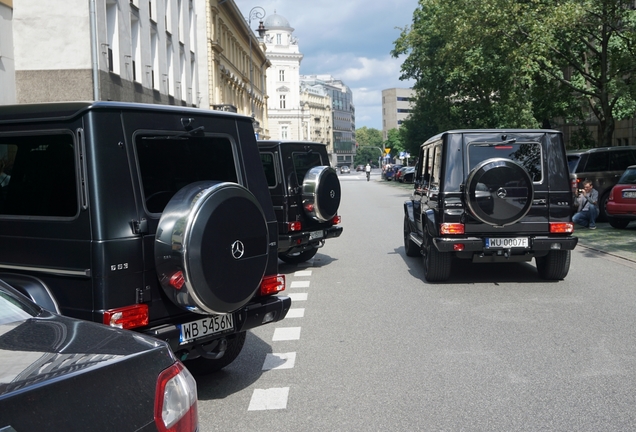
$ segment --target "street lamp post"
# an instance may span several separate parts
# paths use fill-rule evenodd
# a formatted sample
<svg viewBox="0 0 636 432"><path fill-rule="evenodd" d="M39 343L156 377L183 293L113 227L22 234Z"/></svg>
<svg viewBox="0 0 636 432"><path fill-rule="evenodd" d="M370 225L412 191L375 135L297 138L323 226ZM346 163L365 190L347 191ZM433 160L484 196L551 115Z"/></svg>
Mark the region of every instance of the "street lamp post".
<svg viewBox="0 0 636 432"><path fill-rule="evenodd" d="M253 35L252 32L251 23L252 19L257 19L261 20L265 16L265 10L259 6L254 6L250 11L248 17L248 26L250 31L249 38L250 62L250 91L251 113L253 120L255 116L254 107L254 101L253 78L253 70L252 47L252 39ZM259 36L262 37L264 36L266 30L261 21L258 30Z"/></svg>

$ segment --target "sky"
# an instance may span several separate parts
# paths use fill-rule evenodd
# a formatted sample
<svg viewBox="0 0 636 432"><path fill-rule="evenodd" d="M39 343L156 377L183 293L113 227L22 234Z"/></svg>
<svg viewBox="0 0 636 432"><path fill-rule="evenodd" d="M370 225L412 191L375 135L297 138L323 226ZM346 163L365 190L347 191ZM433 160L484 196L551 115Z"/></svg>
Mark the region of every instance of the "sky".
<svg viewBox="0 0 636 432"><path fill-rule="evenodd" d="M412 81L399 80L402 60L393 58L390 53L403 28L411 25L413 13L418 5L418 0L313 0L233 0L246 18L253 7L260 5L268 16L275 13L287 19L294 30L293 34L298 40L299 51L304 55L299 71L303 75L327 74L343 81L352 91L356 117L356 128L366 127L382 130L381 91L390 88L408 88L414 85ZM252 19L252 27L257 28L259 20Z"/></svg>

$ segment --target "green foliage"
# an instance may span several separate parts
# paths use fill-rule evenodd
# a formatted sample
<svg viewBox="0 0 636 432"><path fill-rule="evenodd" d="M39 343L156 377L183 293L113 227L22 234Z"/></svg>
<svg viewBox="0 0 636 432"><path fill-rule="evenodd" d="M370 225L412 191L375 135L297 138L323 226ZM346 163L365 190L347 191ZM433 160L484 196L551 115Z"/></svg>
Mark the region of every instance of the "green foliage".
<svg viewBox="0 0 636 432"><path fill-rule="evenodd" d="M373 166L377 166L378 162L381 152L381 147L369 146L362 146L358 147L354 161L354 165L353 169L355 169L355 166L362 164L362 165L366 165L370 161Z"/></svg>
<svg viewBox="0 0 636 432"><path fill-rule="evenodd" d="M633 117L636 112L636 83L632 78L636 69L636 12L630 8L631 0L479 0L420 0L418 8L414 11L412 26L403 29L400 36L394 43L393 56L406 56L402 66L402 78L416 80L417 104L406 126L407 143L416 138L421 140L426 130L431 135L448 129L461 128L514 127L537 127L549 124L556 118L577 123L591 112L598 125L600 143L610 145L616 119Z"/></svg>
<svg viewBox="0 0 636 432"><path fill-rule="evenodd" d="M381 147L383 139L382 138L382 133L380 130L373 128L368 128L365 126L356 130L356 141L359 146L376 146Z"/></svg>

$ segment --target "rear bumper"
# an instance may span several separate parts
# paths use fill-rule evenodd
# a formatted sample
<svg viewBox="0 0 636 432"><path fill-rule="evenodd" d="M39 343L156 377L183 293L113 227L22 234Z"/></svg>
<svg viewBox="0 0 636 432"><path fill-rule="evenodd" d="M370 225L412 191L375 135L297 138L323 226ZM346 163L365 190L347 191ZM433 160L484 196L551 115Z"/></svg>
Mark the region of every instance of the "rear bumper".
<svg viewBox="0 0 636 432"><path fill-rule="evenodd" d="M340 226L332 226L328 228L305 231L279 236L278 251L281 252L286 252L291 249L300 247L302 249L303 247L312 243L318 243L322 240L330 238L335 238L340 236L344 228ZM317 238L311 238L311 233L319 232L322 231L322 236Z"/></svg>
<svg viewBox="0 0 636 432"><path fill-rule="evenodd" d="M634 204L623 204L612 201L608 201L606 208L607 215L615 218L636 219L636 209Z"/></svg>
<svg viewBox="0 0 636 432"><path fill-rule="evenodd" d="M573 250L578 242L578 237L567 237L529 236L529 248L510 249L513 253L517 252L520 254L531 255L537 252L544 252L556 249L567 250ZM498 250L504 249L486 249L484 239L477 237L454 237L452 238L444 237L442 238L434 238L433 241L436 248L441 252L458 252L459 245L463 245L462 252L494 253ZM521 238L526 236L517 236Z"/></svg>
<svg viewBox="0 0 636 432"><path fill-rule="evenodd" d="M291 298L283 296L267 296L269 297L257 298L238 310L233 312L234 322L234 329L223 333L219 333L201 338L192 340L185 343L180 343L180 326L183 324L205 318L207 315L189 315L180 322L151 327L140 332L164 341L168 343L173 352L184 351L189 351L199 345L208 344L215 339L219 339L257 327L284 319L291 306ZM262 322L266 317L269 317L267 322Z"/></svg>

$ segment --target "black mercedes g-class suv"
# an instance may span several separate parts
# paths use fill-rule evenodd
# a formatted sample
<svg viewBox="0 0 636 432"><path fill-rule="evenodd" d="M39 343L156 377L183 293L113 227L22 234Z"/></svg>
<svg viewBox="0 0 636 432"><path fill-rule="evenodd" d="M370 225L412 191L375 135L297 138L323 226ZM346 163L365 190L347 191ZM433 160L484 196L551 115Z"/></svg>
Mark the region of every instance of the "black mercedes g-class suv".
<svg viewBox="0 0 636 432"><path fill-rule="evenodd" d="M341 197L340 184L336 170L331 168L325 144L310 142L276 141L259 141L258 145L278 224L278 257L283 261L290 264L302 263L314 257L318 249L323 246L326 239L340 236L343 229L339 224L342 218L337 214Z"/></svg>
<svg viewBox="0 0 636 432"><path fill-rule="evenodd" d="M453 130L434 136L421 145L414 181L414 190L410 199L404 203L404 245L407 256L423 256L426 281L444 281L451 276L451 258L469 259L476 263L535 261L540 277L550 280L563 279L569 271L571 250L576 246L578 239L572 236L573 226L570 209L572 200L566 155L561 133L553 130Z"/></svg>
<svg viewBox="0 0 636 432"><path fill-rule="evenodd" d="M0 153L5 173L10 176L0 190L0 277L40 305L64 315L138 331L167 341L176 355L190 367L202 372L217 370L233 361L242 349L247 329L283 319L291 304L290 298L276 295L284 289L284 276L278 274L276 219L267 187L250 118L235 114L182 107L110 102L58 103L0 106Z"/></svg>

